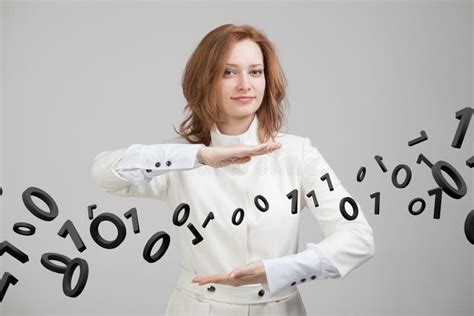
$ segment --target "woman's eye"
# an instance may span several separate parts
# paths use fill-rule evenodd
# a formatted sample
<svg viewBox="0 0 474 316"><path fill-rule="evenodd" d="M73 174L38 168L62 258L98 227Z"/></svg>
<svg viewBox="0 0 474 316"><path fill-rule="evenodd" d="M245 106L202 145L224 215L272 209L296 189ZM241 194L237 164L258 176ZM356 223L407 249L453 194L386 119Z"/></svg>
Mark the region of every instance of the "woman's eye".
<svg viewBox="0 0 474 316"><path fill-rule="evenodd" d="M263 70L254 70L250 71L250 73L252 76L256 76L257 77L263 74ZM236 74L237 72L233 70L230 69L226 69L224 72L224 76L230 76L232 74Z"/></svg>
<svg viewBox="0 0 474 316"><path fill-rule="evenodd" d="M224 75L230 75L232 73L236 73L234 71L227 69L224 71Z"/></svg>

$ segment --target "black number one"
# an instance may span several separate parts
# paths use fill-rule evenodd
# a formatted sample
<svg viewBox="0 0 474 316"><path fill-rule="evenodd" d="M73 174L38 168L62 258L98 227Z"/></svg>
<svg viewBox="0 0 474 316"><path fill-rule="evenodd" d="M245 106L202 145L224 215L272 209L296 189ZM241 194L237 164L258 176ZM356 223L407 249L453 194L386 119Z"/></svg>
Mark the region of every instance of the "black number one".
<svg viewBox="0 0 474 316"><path fill-rule="evenodd" d="M132 220L132 224L134 233L136 234L140 232L139 224L138 219L137 211L135 207L133 207L128 211L124 213L124 215L128 220L131 216Z"/></svg>
<svg viewBox="0 0 474 316"><path fill-rule="evenodd" d="M325 181L326 180L328 184L329 190L332 191L334 190L331 179L329 173L327 173L323 175L320 179L323 181Z"/></svg>
<svg viewBox="0 0 474 316"><path fill-rule="evenodd" d="M68 220L67 220L60 229L58 233L58 235L64 238L69 234L75 246L79 252L83 252L86 248L81 238L72 221Z"/></svg>
<svg viewBox="0 0 474 316"><path fill-rule="evenodd" d="M457 129L452 143L451 146L455 148L461 148L463 140L469 125L471 118L474 113L474 109L469 107L467 107L463 109L456 112L456 118L460 121Z"/></svg>
<svg viewBox="0 0 474 316"><path fill-rule="evenodd" d="M376 192L370 195L371 198L375 198L374 213L375 215L379 215L380 213L380 192Z"/></svg>
<svg viewBox="0 0 474 316"><path fill-rule="evenodd" d="M299 190L295 189L293 190L287 194L287 198L292 200L291 207L291 214L296 214L298 209L298 191Z"/></svg>
<svg viewBox="0 0 474 316"><path fill-rule="evenodd" d="M2 302L8 288L10 284L15 285L19 281L15 277L8 272L4 272L2 279L0 279L0 302Z"/></svg>
<svg viewBox="0 0 474 316"><path fill-rule="evenodd" d="M315 207L318 207L319 205L319 203L317 199L316 194L314 190L311 190L310 192L305 195L309 198L312 197L313 201Z"/></svg>
<svg viewBox="0 0 474 316"><path fill-rule="evenodd" d="M439 188L432 189L428 191L428 194L431 196L435 195L435 200L434 213L433 218L436 219L440 219L441 208L442 198L443 189L441 187L437 187Z"/></svg>

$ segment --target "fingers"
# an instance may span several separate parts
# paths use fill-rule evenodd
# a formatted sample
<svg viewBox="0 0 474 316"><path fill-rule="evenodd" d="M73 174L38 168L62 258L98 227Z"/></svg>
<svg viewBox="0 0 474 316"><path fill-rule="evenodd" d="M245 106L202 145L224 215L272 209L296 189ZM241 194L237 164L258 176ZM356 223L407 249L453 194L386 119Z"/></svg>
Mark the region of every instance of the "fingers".
<svg viewBox="0 0 474 316"><path fill-rule="evenodd" d="M220 283L224 282L228 279L228 275L226 274L218 274L216 275L200 276L196 276L196 277L192 279L192 283L197 283L200 285L206 284L209 283Z"/></svg>
<svg viewBox="0 0 474 316"><path fill-rule="evenodd" d="M240 164L245 163L251 160L251 157L249 156L244 157L238 158L233 160L232 163L236 163Z"/></svg>
<svg viewBox="0 0 474 316"><path fill-rule="evenodd" d="M280 143L265 143L257 146L252 153L252 155L260 155L272 152L277 150L282 147Z"/></svg>
<svg viewBox="0 0 474 316"><path fill-rule="evenodd" d="M208 154L208 164L214 167L221 167L226 166L230 164L241 164L246 163L251 160L251 156L257 156L273 152L281 148L281 143L264 143L257 145L250 145L240 144L227 147L217 147L215 148L209 147L210 150Z"/></svg>
<svg viewBox="0 0 474 316"><path fill-rule="evenodd" d="M249 148L248 150L249 154L253 156L265 154L267 150L268 145L266 144L259 144L261 145L257 145L253 148Z"/></svg>
<svg viewBox="0 0 474 316"><path fill-rule="evenodd" d="M242 272L238 272L230 275L230 279L237 280L235 279L246 280L255 278L255 274L252 272L248 272L244 273Z"/></svg>
<svg viewBox="0 0 474 316"><path fill-rule="evenodd" d="M245 147L243 146L238 146L236 151L231 152L230 154L234 156L240 157L249 156L256 156L261 155L272 152L278 150L281 146L281 144L277 143L264 143L262 144L250 146L246 145Z"/></svg>
<svg viewBox="0 0 474 316"><path fill-rule="evenodd" d="M239 268L237 268L235 269L229 273L230 278L233 279L239 276Z"/></svg>
<svg viewBox="0 0 474 316"><path fill-rule="evenodd" d="M249 284L260 283L258 276L254 273L249 271L242 271L242 270L234 275L233 272L228 274L217 275L203 276L198 276L193 279L191 283L196 283L201 286L210 283L231 285L234 286L239 286ZM232 274L235 277L231 277Z"/></svg>
<svg viewBox="0 0 474 316"><path fill-rule="evenodd" d="M243 278L251 276L251 277L255 276L255 268L252 262L246 265L247 266L235 268L234 270L229 273L230 278L234 278L232 279L239 278Z"/></svg>
<svg viewBox="0 0 474 316"><path fill-rule="evenodd" d="M223 160L221 163L222 165L237 164L242 164L247 162L251 160L251 156L244 156L246 157L241 157L235 158L235 157Z"/></svg>

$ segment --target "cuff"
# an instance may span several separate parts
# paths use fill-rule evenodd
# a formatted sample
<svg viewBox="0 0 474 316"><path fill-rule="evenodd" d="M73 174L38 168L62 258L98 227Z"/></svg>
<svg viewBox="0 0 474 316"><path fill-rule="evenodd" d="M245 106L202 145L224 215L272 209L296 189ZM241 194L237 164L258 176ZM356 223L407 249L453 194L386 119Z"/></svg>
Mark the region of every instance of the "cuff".
<svg viewBox="0 0 474 316"><path fill-rule="evenodd" d="M147 145L135 144L127 148L114 167L116 172L123 171L121 173L138 170L150 170L144 174L147 177L153 177L172 170L182 170L193 169L204 165L197 160L197 153L203 144L169 144L164 144Z"/></svg>
<svg viewBox="0 0 474 316"><path fill-rule="evenodd" d="M321 263L321 272L320 279L325 279L338 278L341 276L338 270L334 264L332 262L329 257L326 253L324 249L316 244L310 243L307 244L307 249L311 249L317 253Z"/></svg>
<svg viewBox="0 0 474 316"><path fill-rule="evenodd" d="M299 284L320 278L321 274L321 263L318 254L311 249L307 249L299 253L293 255L277 258L263 260L268 284L268 289L271 296L277 295L281 293L286 289Z"/></svg>

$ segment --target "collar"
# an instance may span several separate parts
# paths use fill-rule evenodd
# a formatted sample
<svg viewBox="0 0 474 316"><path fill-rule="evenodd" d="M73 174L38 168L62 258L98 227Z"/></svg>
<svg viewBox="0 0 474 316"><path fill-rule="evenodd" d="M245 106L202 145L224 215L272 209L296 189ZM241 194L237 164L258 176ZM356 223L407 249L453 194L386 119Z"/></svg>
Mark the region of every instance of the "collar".
<svg viewBox="0 0 474 316"><path fill-rule="evenodd" d="M214 123L210 131L211 137L211 141L210 146L226 146L238 144L256 145L260 143L258 136L258 118L256 112L254 117L248 129L244 133L237 135L230 135L222 134L217 127L218 126Z"/></svg>

